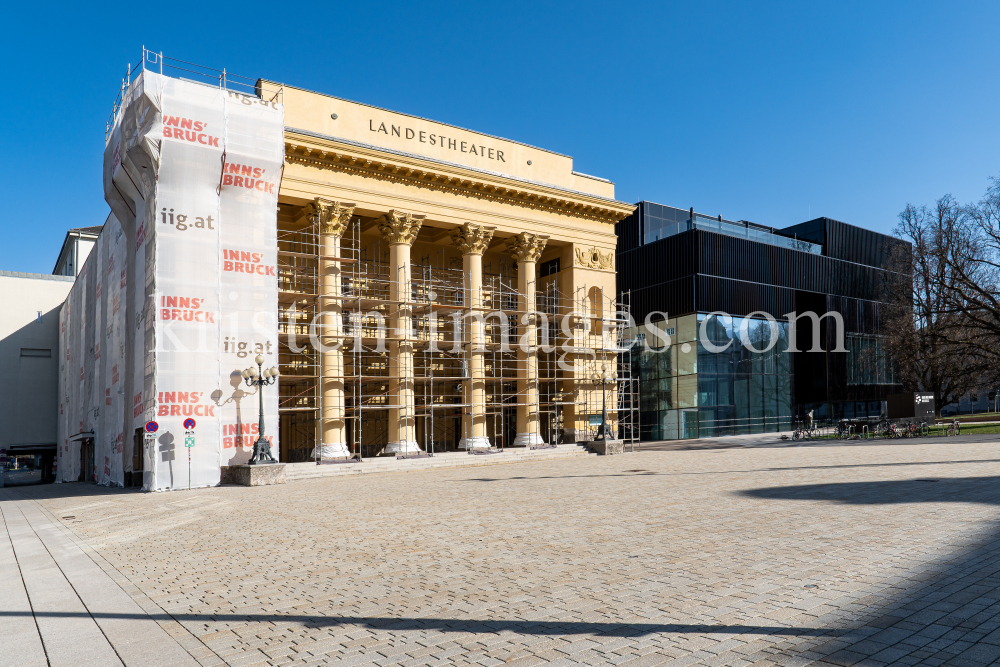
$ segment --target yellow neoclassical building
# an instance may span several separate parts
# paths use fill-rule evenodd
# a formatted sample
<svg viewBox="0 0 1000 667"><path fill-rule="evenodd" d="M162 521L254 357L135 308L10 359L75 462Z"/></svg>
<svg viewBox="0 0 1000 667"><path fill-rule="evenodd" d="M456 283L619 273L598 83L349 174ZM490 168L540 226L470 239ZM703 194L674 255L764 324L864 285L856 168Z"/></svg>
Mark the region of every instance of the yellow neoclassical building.
<svg viewBox="0 0 1000 667"><path fill-rule="evenodd" d="M258 89L281 89L285 113L285 164L279 192L278 237L281 458L289 461L383 455L405 456L453 450L547 445L591 440L597 433L605 402L612 430L630 433L638 412L627 363L618 363L628 304L615 299L615 223L632 212L634 205L615 200L612 181L575 172L571 157L502 138L301 89L260 80Z"/></svg>

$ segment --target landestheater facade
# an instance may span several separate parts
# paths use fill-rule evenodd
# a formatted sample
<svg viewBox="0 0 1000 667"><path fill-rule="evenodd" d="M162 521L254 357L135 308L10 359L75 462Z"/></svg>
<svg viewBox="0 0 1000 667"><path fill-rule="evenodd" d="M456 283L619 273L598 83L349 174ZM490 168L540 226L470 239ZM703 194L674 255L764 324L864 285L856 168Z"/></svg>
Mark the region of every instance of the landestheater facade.
<svg viewBox="0 0 1000 667"><path fill-rule="evenodd" d="M240 375L258 354L280 371L276 386L263 388L271 445L282 461L330 460L578 442L594 436L605 402L613 430L625 430L634 414L628 363L619 364L629 305L615 295L615 224L635 208L615 199L613 182L574 171L571 157L481 133L263 80L243 92L173 79L146 69L126 83L109 129L104 191L114 212L63 312L59 477L164 489L217 484L221 467L246 461L257 433L257 397ZM197 420L197 444L186 452L179 446L186 415ZM157 438L144 440L139 429L152 418L162 425ZM185 474L184 453L194 457Z"/></svg>

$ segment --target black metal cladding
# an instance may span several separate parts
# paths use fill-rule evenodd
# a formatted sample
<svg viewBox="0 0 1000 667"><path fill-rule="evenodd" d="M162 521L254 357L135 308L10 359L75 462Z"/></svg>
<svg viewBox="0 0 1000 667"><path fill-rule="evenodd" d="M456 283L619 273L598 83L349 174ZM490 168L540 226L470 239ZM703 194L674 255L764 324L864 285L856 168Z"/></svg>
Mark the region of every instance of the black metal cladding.
<svg viewBox="0 0 1000 667"><path fill-rule="evenodd" d="M668 311L671 316L719 310L735 315L745 315L755 310L767 310L780 316L793 309L794 298L791 293L800 290L870 301L878 301L884 272L876 268L701 230L692 230L636 248L616 253L618 291L632 290L632 311L639 321L650 310ZM696 301L670 293L668 284L692 276L698 276ZM638 293L644 293L644 298L637 303ZM650 292L660 294L659 300L653 296Z"/></svg>
<svg viewBox="0 0 1000 667"><path fill-rule="evenodd" d="M644 217L648 211L658 216L662 213L660 205L641 201L634 213L617 224L617 282L619 291L631 290L631 312L639 324L653 311L666 312L669 317L720 311L739 317L762 311L781 319L790 312L841 313L846 333L879 334L880 293L890 252L902 241L827 218L819 218L777 231L782 235L823 245L822 255L696 228L644 244ZM875 401L902 390L901 385L847 385L848 354L831 351L829 344L835 340L835 319L827 316L820 325L820 347L825 353L798 352L792 358L795 413L804 413L828 402ZM800 351L812 347L813 323L805 317L794 325Z"/></svg>
<svg viewBox="0 0 1000 667"><path fill-rule="evenodd" d="M904 242L892 237L828 218L822 217L780 230L783 234L822 244L824 248L824 256L874 267L885 268L893 248Z"/></svg>

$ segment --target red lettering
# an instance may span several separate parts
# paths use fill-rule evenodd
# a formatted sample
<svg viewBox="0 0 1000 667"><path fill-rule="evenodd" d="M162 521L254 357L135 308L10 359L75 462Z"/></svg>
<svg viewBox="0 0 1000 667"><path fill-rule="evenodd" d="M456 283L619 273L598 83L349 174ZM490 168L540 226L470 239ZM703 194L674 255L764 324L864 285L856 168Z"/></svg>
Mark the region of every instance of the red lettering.
<svg viewBox="0 0 1000 667"><path fill-rule="evenodd" d="M174 308L178 307L177 297L168 296L164 305L167 307Z"/></svg>
<svg viewBox="0 0 1000 667"><path fill-rule="evenodd" d="M241 251L240 256L241 261L245 262L256 261L254 258L253 260L251 252Z"/></svg>
<svg viewBox="0 0 1000 667"><path fill-rule="evenodd" d="M224 437L223 440L223 444L224 448L231 448L234 446L233 443L233 438L231 437Z"/></svg>
<svg viewBox="0 0 1000 667"><path fill-rule="evenodd" d="M186 297L177 297L174 305L179 308L189 308L192 306L190 305L191 301L190 298Z"/></svg>
<svg viewBox="0 0 1000 667"><path fill-rule="evenodd" d="M193 143L196 141L196 137L197 137L196 133L189 131L185 131L184 134L184 138L188 141Z"/></svg>
<svg viewBox="0 0 1000 667"><path fill-rule="evenodd" d="M163 136L166 138L172 138L172 132L170 127L165 126L163 129Z"/></svg>
<svg viewBox="0 0 1000 667"><path fill-rule="evenodd" d="M165 125L168 125L177 126L179 121L177 117L167 116L166 115Z"/></svg>
<svg viewBox="0 0 1000 667"><path fill-rule="evenodd" d="M231 272L234 270L233 262L229 261L224 261L224 271L228 271Z"/></svg>
<svg viewBox="0 0 1000 667"><path fill-rule="evenodd" d="M226 167L226 172L234 174L240 174L240 165L233 163L229 163Z"/></svg>
<svg viewBox="0 0 1000 667"><path fill-rule="evenodd" d="M186 406L182 406L181 405L182 409L183 416L192 416L193 412L193 408L189 405L184 405Z"/></svg>
<svg viewBox="0 0 1000 667"><path fill-rule="evenodd" d="M255 189L259 191L264 191L263 185L264 185L263 181L257 180L256 182Z"/></svg>
<svg viewBox="0 0 1000 667"><path fill-rule="evenodd" d="M260 178L262 171L260 168L254 168L253 172L253 176L256 178Z"/></svg>
<svg viewBox="0 0 1000 667"><path fill-rule="evenodd" d="M234 186L239 187L243 186L243 180L242 176L236 176L235 179Z"/></svg>
<svg viewBox="0 0 1000 667"><path fill-rule="evenodd" d="M177 392L176 397L177 398L176 403L188 403L188 392Z"/></svg>
<svg viewBox="0 0 1000 667"><path fill-rule="evenodd" d="M181 119L180 127L184 129L192 129L192 120L184 118Z"/></svg>
<svg viewBox="0 0 1000 667"><path fill-rule="evenodd" d="M171 312L171 318L169 319L173 319L176 320L181 318L181 311L177 309L172 309Z"/></svg>
<svg viewBox="0 0 1000 667"><path fill-rule="evenodd" d="M214 406L209 405L211 406L205 406L206 414L203 416L214 416Z"/></svg>
<svg viewBox="0 0 1000 667"><path fill-rule="evenodd" d="M268 266L267 269L267 275L275 275L276 277L275 267L273 266Z"/></svg>
<svg viewBox="0 0 1000 667"><path fill-rule="evenodd" d="M248 165L243 165L241 169L241 174L245 176L251 176L253 172L252 173L252 168Z"/></svg>
<svg viewBox="0 0 1000 667"><path fill-rule="evenodd" d="M218 137L209 137L210 141L210 146L218 147L219 146L218 141Z"/></svg>
<svg viewBox="0 0 1000 667"><path fill-rule="evenodd" d="M249 189L254 189L255 180L250 178L247 178L245 182L245 187Z"/></svg>
<svg viewBox="0 0 1000 667"><path fill-rule="evenodd" d="M181 406L177 405L171 405L170 408L170 416L180 416L180 410Z"/></svg>
<svg viewBox="0 0 1000 667"><path fill-rule="evenodd" d="M168 416L169 414L169 406L165 405L159 405L158 408L158 416Z"/></svg>
<svg viewBox="0 0 1000 667"><path fill-rule="evenodd" d="M208 143L204 140L204 139L206 135L204 134L198 134L197 137L198 143L205 145Z"/></svg>
<svg viewBox="0 0 1000 667"><path fill-rule="evenodd" d="M176 396L175 392L163 392L161 402L166 403L176 403Z"/></svg>
<svg viewBox="0 0 1000 667"><path fill-rule="evenodd" d="M223 185L232 185L233 183L233 178L231 174L225 174L223 178Z"/></svg>

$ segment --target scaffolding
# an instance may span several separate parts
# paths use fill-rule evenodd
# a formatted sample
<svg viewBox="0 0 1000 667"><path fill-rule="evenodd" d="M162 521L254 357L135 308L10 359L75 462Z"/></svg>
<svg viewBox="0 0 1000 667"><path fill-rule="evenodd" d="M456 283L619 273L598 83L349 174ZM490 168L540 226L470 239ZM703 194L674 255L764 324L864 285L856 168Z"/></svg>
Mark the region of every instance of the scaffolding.
<svg viewBox="0 0 1000 667"><path fill-rule="evenodd" d="M535 305L531 313L520 309L531 301L518 291L516 268L510 261L484 262L479 309L473 313L469 282L459 262L447 259L443 247L393 274L386 243L377 235L363 233L367 221L353 216L340 240L340 257L323 257L318 223L284 205L279 213L278 258L279 302L279 409L283 447L289 461L314 460L317 464L359 461L380 454L389 440L389 410L398 410L400 419L412 419L421 457L458 449L473 414L463 385L470 380L470 317L482 317L486 433L492 446L488 451L501 451L515 442L518 408L527 409L531 440L536 448L593 439L598 427L593 416L601 413L601 388L592 382L601 364L613 366L618 382L606 391L611 425L631 450L638 439L638 383L631 378L627 339L628 297L613 299L580 287L573 296L560 292L554 274L527 284ZM321 357L315 343L335 332L343 355L343 417L350 458L325 459L320 444L323 419L333 416L335 406L323 406ZM322 294L319 271L325 262L340 263L340 294ZM412 365L390 374L392 345L408 345ZM339 303L340 331L328 333L322 320L325 304ZM535 378L525 382L526 365L534 359ZM413 391L413 402L397 401L405 388ZM534 324L534 341L523 335ZM392 383L400 383L400 393L391 391ZM394 331L392 321L407 325Z"/></svg>

